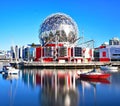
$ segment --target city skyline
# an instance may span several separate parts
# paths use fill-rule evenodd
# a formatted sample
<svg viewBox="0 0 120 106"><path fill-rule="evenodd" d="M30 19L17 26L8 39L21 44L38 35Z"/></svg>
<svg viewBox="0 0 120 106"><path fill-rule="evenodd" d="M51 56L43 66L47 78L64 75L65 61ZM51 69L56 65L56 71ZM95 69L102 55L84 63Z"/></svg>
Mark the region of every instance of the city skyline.
<svg viewBox="0 0 120 106"><path fill-rule="evenodd" d="M120 1L108 0L98 0L100 1L92 0L78 0L74 1L64 0L59 1L57 0L49 0L45 1L33 0L35 1L29 0L22 0L18 1L12 0L11 1L7 0L3 0L1 1L0 2L0 24L1 22L0 29L0 37L1 35L0 44L0 49L3 50L9 50L11 45L19 45L21 46L26 45L32 43L39 44L39 37L38 39L39 34L39 30L40 26L46 17L47 17L52 14L60 12L69 15L77 24L79 31L79 36L82 36L82 32L84 32L85 40L89 40L93 39L95 42L95 46L99 46L101 43L105 42L114 37L116 37L120 38L120 14L119 10L120 10L119 4L120 6Z"/></svg>

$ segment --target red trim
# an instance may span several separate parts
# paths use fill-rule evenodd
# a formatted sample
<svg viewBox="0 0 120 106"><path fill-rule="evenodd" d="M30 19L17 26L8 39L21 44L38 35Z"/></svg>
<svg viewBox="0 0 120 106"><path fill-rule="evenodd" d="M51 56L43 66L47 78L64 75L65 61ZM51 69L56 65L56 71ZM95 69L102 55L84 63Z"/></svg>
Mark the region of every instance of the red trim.
<svg viewBox="0 0 120 106"><path fill-rule="evenodd" d="M111 60L108 58L100 58L100 61L105 62L107 62Z"/></svg>
<svg viewBox="0 0 120 106"><path fill-rule="evenodd" d="M106 51L103 51L102 53L102 57L106 57Z"/></svg>
<svg viewBox="0 0 120 106"><path fill-rule="evenodd" d="M89 54L92 58L92 49L89 50Z"/></svg>
<svg viewBox="0 0 120 106"><path fill-rule="evenodd" d="M57 46L63 46L63 44L59 43L61 44L47 44L46 46L54 47Z"/></svg>
<svg viewBox="0 0 120 106"><path fill-rule="evenodd" d="M91 61L91 58L86 59L89 61Z"/></svg>
<svg viewBox="0 0 120 106"><path fill-rule="evenodd" d="M98 48L106 48L106 46L101 46Z"/></svg>
<svg viewBox="0 0 120 106"><path fill-rule="evenodd" d="M44 58L43 61L46 62L52 62L53 60L53 58Z"/></svg>
<svg viewBox="0 0 120 106"><path fill-rule="evenodd" d="M39 85L41 84L41 76L38 74L36 74L36 84Z"/></svg>
<svg viewBox="0 0 120 106"><path fill-rule="evenodd" d="M41 57L41 47L37 47L36 50L36 56L35 61L39 61L39 60Z"/></svg>
<svg viewBox="0 0 120 106"><path fill-rule="evenodd" d="M71 57L71 48L68 48L68 57Z"/></svg>

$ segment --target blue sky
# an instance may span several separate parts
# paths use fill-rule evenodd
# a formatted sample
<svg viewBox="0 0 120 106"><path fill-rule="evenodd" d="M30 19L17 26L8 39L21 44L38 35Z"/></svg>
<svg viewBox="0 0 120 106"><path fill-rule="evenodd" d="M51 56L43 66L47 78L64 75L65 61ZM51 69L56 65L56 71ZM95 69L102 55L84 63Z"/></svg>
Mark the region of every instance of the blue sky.
<svg viewBox="0 0 120 106"><path fill-rule="evenodd" d="M120 38L120 0L0 0L0 49L5 50L9 50L11 45L20 45L20 46L32 43L39 43L39 40L38 35L39 35L38 31L42 22L45 18L51 14L55 13L60 12L67 14L73 18L76 22L78 26L79 30L79 35L81 35L83 30L86 41L91 39L95 40L95 46L99 46L102 43L114 37L116 37Z"/></svg>

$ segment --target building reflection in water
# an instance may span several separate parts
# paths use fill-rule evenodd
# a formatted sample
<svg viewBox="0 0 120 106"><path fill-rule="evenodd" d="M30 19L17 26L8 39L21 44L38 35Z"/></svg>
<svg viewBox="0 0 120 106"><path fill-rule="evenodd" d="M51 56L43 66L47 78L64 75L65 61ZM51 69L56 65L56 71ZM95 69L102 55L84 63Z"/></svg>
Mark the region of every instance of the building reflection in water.
<svg viewBox="0 0 120 106"><path fill-rule="evenodd" d="M78 104L79 99L79 95L78 91L76 87L76 75L75 71L63 70L52 70L45 69L41 70L24 70L22 74L22 78L24 82L25 83L29 86L28 87L32 86L33 87L40 86L41 88L40 97L40 104L43 106L73 106L77 106Z"/></svg>
<svg viewBox="0 0 120 106"><path fill-rule="evenodd" d="M97 87L100 91L99 87L101 86L99 85L104 86L111 84L112 83L108 80L110 79L79 79L79 83L81 83L81 88L82 86L81 93L80 98L81 96L80 101L81 99L81 105L85 106L89 105L93 106L97 106L98 105L98 101L100 100L97 100L97 96L99 98L97 94L99 91L98 92Z"/></svg>

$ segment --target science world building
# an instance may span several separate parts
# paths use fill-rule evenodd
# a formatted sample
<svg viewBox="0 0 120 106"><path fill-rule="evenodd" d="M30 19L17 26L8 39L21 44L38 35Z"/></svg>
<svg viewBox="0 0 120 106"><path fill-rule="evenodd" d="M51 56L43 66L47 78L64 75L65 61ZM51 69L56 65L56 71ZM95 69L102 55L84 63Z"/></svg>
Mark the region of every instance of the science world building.
<svg viewBox="0 0 120 106"><path fill-rule="evenodd" d="M44 20L40 26L39 31L39 39L40 43L39 45L35 45L33 44L26 48L24 48L23 53L24 56L22 56L24 60L24 58L30 60L28 59L33 59L33 61L48 62L58 62L62 63L67 62L81 62L85 60L90 61L92 60L93 56L93 49L89 48L84 48L80 45L78 45L78 41L80 37L78 28L76 22L69 16L63 13L57 13L49 16Z"/></svg>

